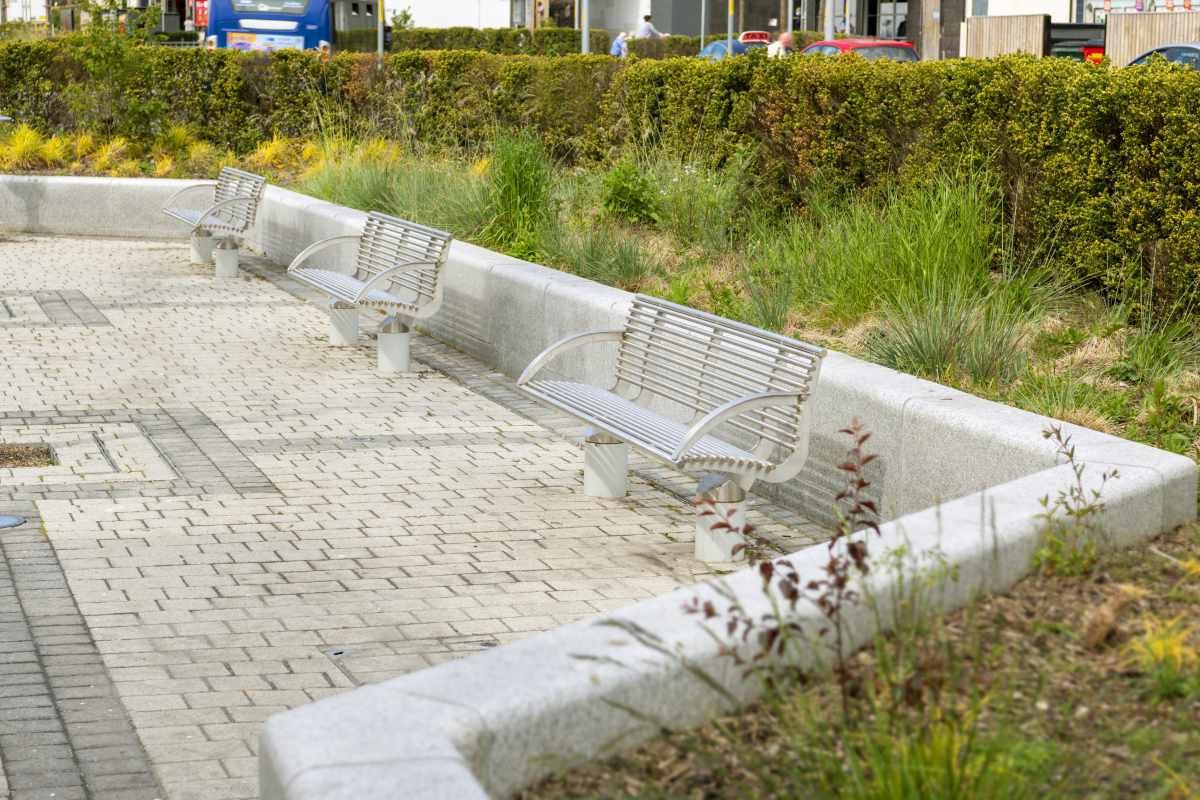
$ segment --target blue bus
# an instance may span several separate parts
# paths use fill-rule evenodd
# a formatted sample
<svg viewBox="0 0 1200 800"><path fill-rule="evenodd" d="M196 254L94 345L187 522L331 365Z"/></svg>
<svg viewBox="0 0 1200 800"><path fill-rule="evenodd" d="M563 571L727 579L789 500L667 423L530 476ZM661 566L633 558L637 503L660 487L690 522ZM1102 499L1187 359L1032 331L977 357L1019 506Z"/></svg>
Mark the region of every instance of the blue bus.
<svg viewBox="0 0 1200 800"><path fill-rule="evenodd" d="M378 15L382 13L381 0L210 0L205 43L209 49L221 48L267 52L286 49L314 50L326 55L335 50L374 50L376 46Z"/></svg>

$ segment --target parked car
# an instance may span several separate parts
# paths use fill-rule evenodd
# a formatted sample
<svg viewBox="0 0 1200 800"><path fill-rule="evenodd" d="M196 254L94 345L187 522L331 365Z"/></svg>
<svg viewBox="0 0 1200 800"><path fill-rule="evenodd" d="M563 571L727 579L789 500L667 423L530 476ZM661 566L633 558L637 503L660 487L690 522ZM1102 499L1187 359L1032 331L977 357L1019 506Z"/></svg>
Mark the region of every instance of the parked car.
<svg viewBox="0 0 1200 800"><path fill-rule="evenodd" d="M918 61L918 56L912 43L905 41L869 39L854 39L848 38L815 42L802 50L801 55L820 55L837 56L852 52L867 60Z"/></svg>
<svg viewBox="0 0 1200 800"><path fill-rule="evenodd" d="M1071 60L1098 64L1102 62L1105 50L1105 44L1103 39L1091 39L1087 40L1066 40L1055 43L1051 49L1050 56L1066 58Z"/></svg>
<svg viewBox="0 0 1200 800"><path fill-rule="evenodd" d="M725 39L711 42L702 49L698 57L710 61L718 61L728 57L727 48L728 43ZM750 50L766 47L761 43L744 43L735 40L732 44L732 55L736 56L744 54Z"/></svg>
<svg viewBox="0 0 1200 800"><path fill-rule="evenodd" d="M1160 56L1168 61L1188 66L1194 69L1200 70L1200 43L1181 43L1160 46L1146 52L1131 61L1129 66L1145 65L1153 56Z"/></svg>

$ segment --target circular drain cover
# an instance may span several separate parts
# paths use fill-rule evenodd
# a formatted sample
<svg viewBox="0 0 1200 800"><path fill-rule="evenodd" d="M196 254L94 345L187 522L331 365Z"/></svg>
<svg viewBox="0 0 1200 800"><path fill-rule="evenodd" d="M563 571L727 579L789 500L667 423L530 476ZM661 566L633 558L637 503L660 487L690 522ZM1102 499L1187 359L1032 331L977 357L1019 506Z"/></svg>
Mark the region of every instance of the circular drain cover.
<svg viewBox="0 0 1200 800"><path fill-rule="evenodd" d="M26 519L20 516L0 515L0 529L17 527L25 523Z"/></svg>

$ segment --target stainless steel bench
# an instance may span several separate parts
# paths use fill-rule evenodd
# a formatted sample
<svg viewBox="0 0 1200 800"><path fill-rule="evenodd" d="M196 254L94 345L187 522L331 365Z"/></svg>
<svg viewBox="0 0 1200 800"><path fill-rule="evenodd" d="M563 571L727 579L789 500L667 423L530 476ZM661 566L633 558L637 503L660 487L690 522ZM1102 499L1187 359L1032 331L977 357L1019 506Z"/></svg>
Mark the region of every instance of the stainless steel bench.
<svg viewBox="0 0 1200 800"><path fill-rule="evenodd" d="M335 236L312 244L299 254L287 269L290 276L330 296L330 344L353 345L357 343L359 307L383 311L387 315L378 337L379 369L384 372L409 371L409 322L432 316L441 305L443 293L442 274L452 237L448 233L377 212L370 212L361 234ZM304 265L310 257L333 246L348 242L358 242L353 272Z"/></svg>
<svg viewBox="0 0 1200 800"><path fill-rule="evenodd" d="M721 518L744 514L745 493L755 481L782 482L800 473L808 454L809 428L808 400L818 377L823 348L648 296L636 295L622 329L578 333L550 346L530 363L517 382L522 391L573 416L592 427L585 443L584 490L594 496L624 496L627 484L628 446L684 472L702 472L700 496L718 505ZM546 365L559 355L580 346L605 342L617 344L615 382L607 389L583 383L539 377ZM729 561L736 538L714 532L703 518L698 526L697 553L705 561Z"/></svg>
<svg viewBox="0 0 1200 800"><path fill-rule="evenodd" d="M164 204L162 211L167 215L190 225L193 233L205 231L230 237L238 237L244 234L254 222L267 180L261 176L226 166L221 170L217 181L203 183L187 187L172 195ZM188 194L206 193L210 198L199 208L180 204L182 200Z"/></svg>

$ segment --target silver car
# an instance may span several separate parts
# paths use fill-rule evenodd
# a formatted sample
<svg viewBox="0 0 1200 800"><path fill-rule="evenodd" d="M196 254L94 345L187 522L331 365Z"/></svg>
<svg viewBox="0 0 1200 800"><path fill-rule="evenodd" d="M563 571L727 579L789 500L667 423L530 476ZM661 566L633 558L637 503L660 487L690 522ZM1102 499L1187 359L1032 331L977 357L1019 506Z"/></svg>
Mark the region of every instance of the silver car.
<svg viewBox="0 0 1200 800"><path fill-rule="evenodd" d="M1200 70L1200 43L1178 43L1161 45L1139 56L1130 62L1129 66L1143 65L1149 62L1151 58L1157 55L1171 62L1180 64Z"/></svg>

